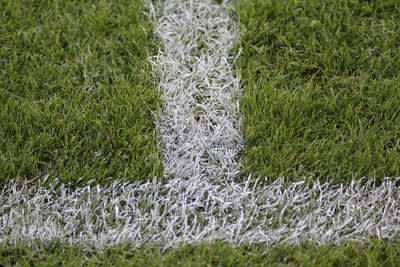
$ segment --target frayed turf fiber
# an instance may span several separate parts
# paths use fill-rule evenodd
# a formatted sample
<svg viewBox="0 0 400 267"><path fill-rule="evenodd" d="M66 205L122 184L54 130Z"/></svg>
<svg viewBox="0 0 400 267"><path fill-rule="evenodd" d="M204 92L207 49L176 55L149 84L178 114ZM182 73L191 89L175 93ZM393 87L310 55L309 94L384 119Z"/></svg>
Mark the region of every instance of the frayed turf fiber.
<svg viewBox="0 0 400 267"><path fill-rule="evenodd" d="M18 185L14 182L7 184L1 192L0 205L0 242L12 244L27 241L33 243L37 240L47 242L57 239L68 244L80 245L85 248L102 248L128 242L137 248L151 242L165 249L180 244L194 244L219 240L233 245L252 244L274 245L313 242L320 244L341 244L347 241L363 242L372 237L382 240L400 238L400 191L397 185L398 180L388 179L376 186L372 180L358 180L345 185L304 181L286 183L282 177L262 186L257 183L265 181L247 176L242 183L235 180L241 166L237 161L238 155L243 146L243 138L240 132L241 122L239 114L239 76L232 70L236 57L232 50L239 33L230 15L230 7L228 1L220 5L208 0L204 1L191 0L185 1L167 0L154 4L147 2L155 27L155 31L161 39L162 48L158 55L150 59L153 65L153 74L159 86L163 101L157 119L157 128L161 138L159 146L165 156L164 169L165 183L156 179L146 182L110 182L109 186L89 185L72 190L62 183L52 183L50 187L38 185Z"/></svg>

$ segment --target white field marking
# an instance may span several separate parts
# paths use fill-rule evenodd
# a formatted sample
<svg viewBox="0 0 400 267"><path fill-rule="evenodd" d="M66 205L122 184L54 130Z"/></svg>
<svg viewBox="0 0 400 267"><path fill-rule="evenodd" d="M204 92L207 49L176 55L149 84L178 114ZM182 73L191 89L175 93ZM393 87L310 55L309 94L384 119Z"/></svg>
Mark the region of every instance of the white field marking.
<svg viewBox="0 0 400 267"><path fill-rule="evenodd" d="M199 180L215 181L224 178L230 180L238 173L239 166L235 159L238 153L242 148L243 141L240 131L241 122L238 115L239 105L238 98L234 99L234 95L239 93L239 78L234 75L233 64L234 59L230 54L237 37L238 31L229 16L227 4L220 5L214 4L210 1L168 1L159 1L159 5L155 8L149 4L155 24L155 30L161 39L163 48L152 61L153 69L159 83L159 89L162 93L162 108L157 125L162 138L160 148L165 154L164 176L170 179L190 179L192 183Z"/></svg>
<svg viewBox="0 0 400 267"><path fill-rule="evenodd" d="M225 181L221 186L205 182L193 183L186 180L174 179L167 185L156 180L144 183L121 183L115 180L109 187L89 186L72 191L62 184L55 184L53 188L25 185L20 187L13 183L6 186L1 193L0 202L0 242L5 242L11 245L23 241L36 245L35 239L45 242L58 239L65 243L79 245L85 248L102 248L128 242L137 247L150 243L166 248L182 243L189 244L219 240L235 245L246 243L250 245L254 244L277 245L284 243L297 245L307 241L322 244L339 244L347 240L351 240L359 242L368 241L368 237L377 237L381 239L399 238L400 226L400 191L394 179L387 179L379 186L374 186L371 181L362 186L362 181L352 183L347 186L315 183L311 185L303 181L287 185L282 177L269 185L262 187L250 183L251 177L243 184Z"/></svg>
<svg viewBox="0 0 400 267"><path fill-rule="evenodd" d="M396 185L400 179L385 179L381 185L375 186L371 180L361 180L348 185L312 184L304 181L288 184L281 177L265 187L256 184L250 176L242 183L234 182L233 178L239 168L235 162L235 155L242 147L242 138L239 131L240 122L237 117L238 103L231 98L238 90L238 79L232 71L233 58L228 55L236 36L235 23L229 18L227 5L216 5L209 1L190 1L166 0L152 10L157 32L160 36L165 49L153 60L154 73L158 77L164 101L158 122L165 159L165 174L170 180L166 183L155 180L143 183L123 183L115 181L109 186L90 185L74 190L68 189L68 185L55 183L49 189L38 184L18 186L14 181L5 186L0 195L0 242L15 244L20 241L31 242L34 246L36 240L47 242L57 239L70 244L78 244L85 248L101 248L127 242L138 247L152 242L166 248L182 243L189 244L219 240L235 245L246 244L299 244L305 242L339 244L347 240L362 242L371 237L387 239L400 237L400 187ZM206 48L200 49L196 47L203 41Z"/></svg>

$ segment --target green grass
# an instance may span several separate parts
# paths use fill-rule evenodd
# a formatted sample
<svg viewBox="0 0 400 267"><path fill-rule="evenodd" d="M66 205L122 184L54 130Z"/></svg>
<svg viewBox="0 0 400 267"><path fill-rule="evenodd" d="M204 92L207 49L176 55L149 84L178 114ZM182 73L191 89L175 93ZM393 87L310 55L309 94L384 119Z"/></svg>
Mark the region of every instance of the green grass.
<svg viewBox="0 0 400 267"><path fill-rule="evenodd" d="M243 175L278 177L284 175L293 181L312 174L322 181L343 182L364 176L382 178L386 176L400 176L400 81L398 77L400 66L400 1L318 1L238 0L236 13L246 31L242 37L243 52L236 65L242 77L243 93L241 99L246 145L243 155ZM126 0L90 1L0 0L0 186L15 178L29 180L40 175L50 175L50 182L57 177L64 182L88 181L94 179L101 184L106 178L140 180L162 175L162 158L156 148L156 137L152 112L157 109L159 98L150 73L151 67L145 60L157 51L157 40L139 2ZM262 246L233 248L228 245L219 243L185 247L163 251L156 247L146 247L134 250L127 245L103 250L86 251L79 247L66 247L61 243L41 244L34 248L22 244L12 247L0 244L0 265L41 266L51 265L188 266L265 266L281 264L311 266L395 266L400 264L400 243L396 241L379 242L373 239L368 245L319 246L310 244L299 246L278 246L267 250Z"/></svg>
<svg viewBox="0 0 400 267"><path fill-rule="evenodd" d="M0 8L0 185L16 178L29 180L40 175L50 175L50 182L57 177L64 182L74 182L81 178L85 182L93 179L102 184L106 178L134 180L145 180L162 174L162 160L157 150L152 111L156 111L159 96L152 80L151 67L146 59L158 50L151 24L143 14L144 8L140 1L119 0L115 1L42 1L19 0L7 1L1 0Z"/></svg>
<svg viewBox="0 0 400 267"><path fill-rule="evenodd" d="M245 246L235 248L229 245L218 242L213 244L204 244L196 246L188 246L177 248L173 248L163 251L156 247L147 246L140 249L134 249L126 245L107 249L100 251L83 251L78 247L64 247L57 242L47 245L43 245L35 250L23 245L11 248L2 247L0 254L0 266L57 266L61 265L66 266L282 266L355 266L398 266L400 262L400 244L395 242L380 243L376 240L371 240L371 244L364 246L357 246L350 244L342 246L320 246L309 244L298 247L288 246L275 247L267 252L262 246L249 248Z"/></svg>
<svg viewBox="0 0 400 267"><path fill-rule="evenodd" d="M314 175L314 179L336 183L345 182L365 176L381 181L385 177L400 177L400 80L398 75L400 67L400 2L396 0L388 1L379 0L367 1L349 0L345 1L295 0L280 1L240 0L236 4L236 11L245 30L240 45L243 51L237 65L242 77L243 95L241 99L241 108L243 115L243 133L246 138L245 148L242 157L244 167L241 174L274 178L285 176L290 182Z"/></svg>

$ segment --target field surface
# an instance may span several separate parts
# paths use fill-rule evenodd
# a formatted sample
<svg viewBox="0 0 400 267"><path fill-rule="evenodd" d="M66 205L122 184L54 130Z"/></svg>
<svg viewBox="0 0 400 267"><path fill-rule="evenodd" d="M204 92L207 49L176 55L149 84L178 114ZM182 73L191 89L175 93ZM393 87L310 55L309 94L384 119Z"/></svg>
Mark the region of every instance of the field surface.
<svg viewBox="0 0 400 267"><path fill-rule="evenodd" d="M243 95L241 99L241 106L243 117L243 133L246 139L243 155L243 173L274 177L285 176L292 181L311 176L320 181L345 182L363 177L380 181L385 177L398 177L400 173L400 84L399 76L400 60L400 29L400 1L267 1L238 1L236 9L244 31L240 47L244 49L237 65L242 77Z"/></svg>
<svg viewBox="0 0 400 267"><path fill-rule="evenodd" d="M135 180L144 180L154 176L161 176L162 164L156 145L152 112L156 110L159 97L152 80L150 63L146 59L158 50L151 24L143 15L143 5L137 1L19 1L0 1L0 72L0 154L1 186L12 179L30 180L39 175L49 175L49 182L57 178L64 182L71 182L75 185L79 185L76 181L86 182L93 179L103 185L105 178Z"/></svg>
<svg viewBox="0 0 400 267"><path fill-rule="evenodd" d="M398 77L400 66L400 3L396 1L267 1L254 0L250 1L234 1L231 14L237 22L241 33L233 53L241 52L234 68L240 78L240 111L244 148L237 157L242 167L237 180L244 180L251 173L254 178L267 176L269 184L284 175L287 183L302 180L345 184L363 177L380 185L386 176L392 179L400 176L400 81ZM82 186L90 182L106 187L114 181L145 182L157 177L163 181L164 156L158 148L162 147L156 130L155 115L163 104L148 58L157 55L160 45L147 10L140 1L12 1L0 0L0 187L4 188L12 179L30 188L46 177L45 188L56 181L73 188ZM5 240L0 248L0 265L144 265L237 265L347 265L394 266L400 263L400 246L397 240L379 240L374 236L363 244L349 241L339 245L324 245L308 244L272 247L267 250L262 246L234 246L219 242L164 249L147 245L138 249L123 245L99 250L89 250L55 241L32 247L23 243L10 246Z"/></svg>

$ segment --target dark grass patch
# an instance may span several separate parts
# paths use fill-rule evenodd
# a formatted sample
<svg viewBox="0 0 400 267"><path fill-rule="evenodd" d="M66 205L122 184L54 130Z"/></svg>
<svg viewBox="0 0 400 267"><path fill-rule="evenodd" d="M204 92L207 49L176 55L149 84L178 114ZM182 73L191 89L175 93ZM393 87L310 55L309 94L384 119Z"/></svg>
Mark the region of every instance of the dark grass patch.
<svg viewBox="0 0 400 267"><path fill-rule="evenodd" d="M364 176L381 181L385 177L398 177L400 173L400 83L398 75L400 64L400 1L293 1L254 1L236 1L236 12L244 30L240 46L244 49L236 65L242 77L243 95L241 99L241 110L244 117L243 132L246 141L242 159L244 167L242 174L247 175L275 177L284 176L293 181L312 176L316 179L338 183L360 178Z"/></svg>
<svg viewBox="0 0 400 267"><path fill-rule="evenodd" d="M236 247L218 242L211 244L203 244L196 246L182 246L178 248L172 248L165 251L155 246L147 246L136 249L129 245L125 245L99 250L84 250L77 246L64 246L57 242L46 245L40 245L34 248L22 244L12 247L0 246L0 265L5 266L15 265L20 266L128 266L272 266L368 266L397 266L400 262L400 244L396 242L380 242L372 239L368 245L357 245L349 243L341 246L308 244L299 246L277 246L267 249L262 246L247 247L247 246Z"/></svg>
<svg viewBox="0 0 400 267"><path fill-rule="evenodd" d="M151 67L147 60L158 48L151 24L143 13L145 9L140 1L37 1L19 0L15 1L1 1L0 7L0 185L14 178L29 180L40 175L50 175L50 182L57 177L64 182L74 182L80 179L84 183L92 179L101 184L106 178L134 180L146 180L162 174L162 161L156 147L156 138L153 113L157 108L159 96L151 78Z"/></svg>

